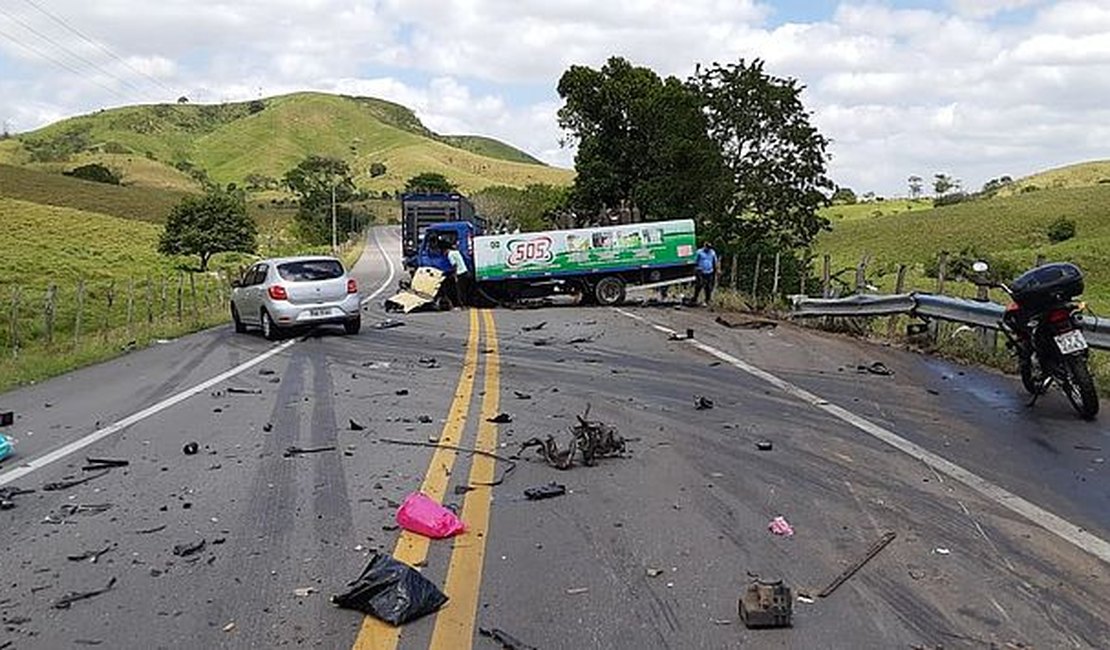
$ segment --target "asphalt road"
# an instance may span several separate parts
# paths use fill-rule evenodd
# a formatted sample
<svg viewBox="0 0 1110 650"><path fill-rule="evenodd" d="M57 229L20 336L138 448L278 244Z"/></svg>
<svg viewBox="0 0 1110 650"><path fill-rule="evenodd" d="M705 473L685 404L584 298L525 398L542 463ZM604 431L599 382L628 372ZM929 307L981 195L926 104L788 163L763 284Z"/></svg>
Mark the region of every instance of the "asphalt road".
<svg viewBox="0 0 1110 650"><path fill-rule="evenodd" d="M36 489L0 515L0 648L213 648L497 648L478 628L499 628L535 648L815 648L1110 647L1110 426L1079 421L1059 395L1025 409L1016 379L899 350L790 326L756 330L723 328L706 310L662 307L522 309L418 314L401 317L405 326L379 330L380 300L395 285L385 258L397 259L397 232L379 229L355 271L366 296L387 285L366 307L363 333L350 338L337 327L276 344L219 327L0 396L0 408L16 410L17 456L0 463L0 486ZM329 603L360 571L375 548L416 564L452 598L440 613L395 629ZM529 449L496 488L478 485L502 477L508 465L482 456L394 444L386 440L477 446L507 457L530 437L559 439L589 405L590 417L614 425L627 440L628 454L559 472ZM793 628L750 631L737 621L737 598L752 575L785 580L798 593L815 594L889 530L896 539L828 597L796 600ZM418 488L458 508L469 530L455 540L430 541L394 528L396 505ZM552 481L567 485L568 495L544 501L524 500L523 489ZM131 465L104 473L82 471L86 456L127 459ZM114 578L110 591L55 609L65 593L102 589ZM779 514L793 525L793 537L774 536L766 527ZM859 374L856 365L882 361L894 375ZM695 329L694 341L670 341L667 330ZM96 479L48 492L44 485L96 475ZM202 551L179 557L173 547L203 541ZM336 450L284 457L288 446ZM96 562L66 558L107 548ZM695 410L694 395L711 398L713 409ZM485 421L501 411L513 416L507 425ZM182 453L194 441L200 453Z"/></svg>

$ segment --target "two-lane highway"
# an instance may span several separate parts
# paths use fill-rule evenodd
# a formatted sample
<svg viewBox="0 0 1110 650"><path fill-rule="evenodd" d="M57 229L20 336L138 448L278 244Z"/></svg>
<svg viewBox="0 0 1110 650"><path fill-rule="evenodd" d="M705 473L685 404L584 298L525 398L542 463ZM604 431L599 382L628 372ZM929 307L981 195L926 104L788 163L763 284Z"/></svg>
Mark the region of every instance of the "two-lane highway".
<svg viewBox="0 0 1110 650"><path fill-rule="evenodd" d="M0 515L2 648L57 648L97 642L109 648L312 647L335 648L497 648L479 629L499 628L536 648L615 648L1110 647L1110 561L1099 552L1110 536L1110 481L1103 459L1110 448L1106 424L1074 420L1065 404L1048 399L1030 411L1019 404L1015 380L907 352L791 327L752 331L723 328L704 310L635 307L474 310L408 315L401 328L379 329L381 297L396 283L397 231L378 228L356 270L365 294L389 286L367 303L362 335L325 331L276 345L220 327L0 396L20 417L13 429L20 455L0 466L0 483L37 490ZM441 612L397 629L328 603L360 571L374 548L420 567L451 599ZM628 454L559 472L529 449L501 485L505 464L445 447L461 445L510 456L525 439L554 435L558 441L588 405L591 417L615 425L628 440ZM815 594L889 530L898 537L829 597L797 601L793 629L747 630L737 621L736 600L751 575L785 579L796 591ZM458 508L469 530L454 540L433 541L395 529L398 502L417 489ZM128 459L131 464L65 490L43 491L46 483L86 477L85 456ZM567 485L567 496L528 502L522 490L552 481ZM102 589L114 578L111 590L60 610L53 607L66 593ZM880 360L896 372L888 378L858 373L855 366ZM781 514L795 527L793 537L773 536L766 524ZM65 451L122 420L129 426ZM695 341L671 341L668 332L695 329ZM387 439L446 445L438 449L390 444ZM713 399L713 409L694 409L695 394ZM96 562L66 559L109 548ZM335 449L287 456L288 447ZM513 416L507 425L488 421L500 411ZM185 456L181 446L194 440L200 453Z"/></svg>

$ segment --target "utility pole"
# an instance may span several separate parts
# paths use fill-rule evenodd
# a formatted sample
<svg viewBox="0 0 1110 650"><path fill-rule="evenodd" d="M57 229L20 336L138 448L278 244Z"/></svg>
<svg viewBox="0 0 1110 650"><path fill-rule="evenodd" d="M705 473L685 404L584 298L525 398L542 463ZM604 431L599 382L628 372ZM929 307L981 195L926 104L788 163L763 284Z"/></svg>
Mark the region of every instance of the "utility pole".
<svg viewBox="0 0 1110 650"><path fill-rule="evenodd" d="M334 178L331 190L331 222L332 244L333 255L338 253L336 213L335 183Z"/></svg>

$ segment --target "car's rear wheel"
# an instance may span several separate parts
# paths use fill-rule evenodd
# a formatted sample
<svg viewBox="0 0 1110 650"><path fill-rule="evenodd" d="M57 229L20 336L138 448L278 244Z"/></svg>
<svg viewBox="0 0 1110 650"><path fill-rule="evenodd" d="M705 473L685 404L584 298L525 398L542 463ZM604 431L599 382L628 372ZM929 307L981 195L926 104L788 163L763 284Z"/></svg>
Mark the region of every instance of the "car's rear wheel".
<svg viewBox="0 0 1110 650"><path fill-rule="evenodd" d="M274 341L280 339L280 331L267 311L263 309L260 316L261 327L263 336L268 340Z"/></svg>
<svg viewBox="0 0 1110 650"><path fill-rule="evenodd" d="M344 322L344 329L347 335L355 335L359 333L361 328L361 317L359 315L353 319Z"/></svg>
<svg viewBox="0 0 1110 650"><path fill-rule="evenodd" d="M235 333L244 333L247 331L247 327L242 321L236 306L233 302L231 305L231 315L234 327Z"/></svg>

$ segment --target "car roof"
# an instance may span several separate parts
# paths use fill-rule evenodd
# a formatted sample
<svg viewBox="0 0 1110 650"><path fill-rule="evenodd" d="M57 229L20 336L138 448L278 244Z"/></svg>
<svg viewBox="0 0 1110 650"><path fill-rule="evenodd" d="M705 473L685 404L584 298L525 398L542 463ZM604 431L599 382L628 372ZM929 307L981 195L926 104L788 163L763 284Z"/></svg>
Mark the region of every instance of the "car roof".
<svg viewBox="0 0 1110 650"><path fill-rule="evenodd" d="M328 255L307 255L303 256L296 256L261 259L255 263L263 263L271 265L278 265L286 263L307 261L326 260L334 261L342 264L339 259Z"/></svg>

